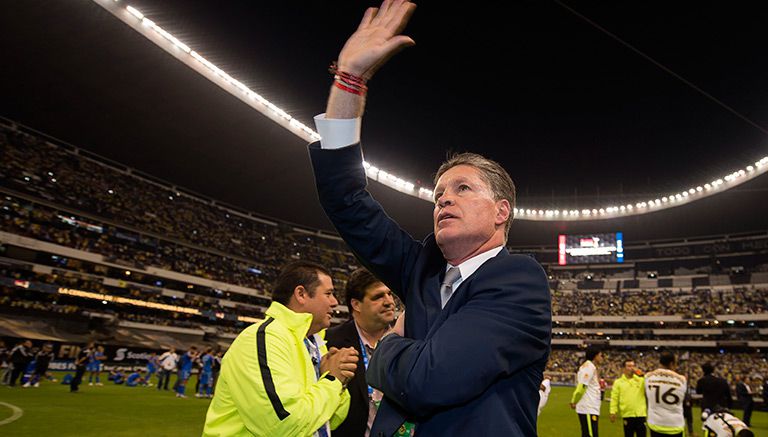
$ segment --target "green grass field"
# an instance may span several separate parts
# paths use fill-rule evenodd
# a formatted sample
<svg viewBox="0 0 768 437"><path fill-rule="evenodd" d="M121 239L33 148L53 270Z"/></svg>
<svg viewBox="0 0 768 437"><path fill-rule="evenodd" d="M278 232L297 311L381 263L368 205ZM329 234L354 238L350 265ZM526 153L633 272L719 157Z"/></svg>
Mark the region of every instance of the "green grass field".
<svg viewBox="0 0 768 437"><path fill-rule="evenodd" d="M0 425L0 436L109 436L200 436L205 414L209 401L192 397L185 399L176 399L172 392L159 391L152 387L140 387L132 388L107 384L101 387L82 385L80 394L69 394L68 387L55 383L43 382L40 388L16 388L0 387L0 423L11 417L13 412L6 404L10 404L23 410L23 415L12 422ZM579 435L578 418L568 406L571 388L554 387L548 403L539 420L539 435L543 437L570 437ZM623 435L619 421L612 423L608 420L608 404L604 403L599 427L600 437L619 437ZM757 436L768 435L768 412L755 412L753 416L753 428ZM696 419L695 426L699 435L700 421Z"/></svg>

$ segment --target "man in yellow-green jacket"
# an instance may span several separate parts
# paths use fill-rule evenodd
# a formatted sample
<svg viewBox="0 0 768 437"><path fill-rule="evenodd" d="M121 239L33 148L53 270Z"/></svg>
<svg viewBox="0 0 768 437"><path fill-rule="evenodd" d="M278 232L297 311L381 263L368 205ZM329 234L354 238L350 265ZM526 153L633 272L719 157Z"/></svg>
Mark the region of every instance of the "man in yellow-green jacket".
<svg viewBox="0 0 768 437"><path fill-rule="evenodd" d="M645 424L647 413L647 407L644 383L644 379L641 372L635 368L635 362L631 359L626 359L624 363L623 373L621 377L614 381L611 392L610 411L610 421L614 422L618 413L623 420L624 432L625 437L646 437L646 428Z"/></svg>
<svg viewBox="0 0 768 437"><path fill-rule="evenodd" d="M326 437L346 418L350 399L345 385L354 375L358 360L357 351L353 348L327 350L323 337L325 328L329 327L333 309L337 305L331 276L328 270L318 264L299 260L284 267L273 288L272 303L267 311L265 320L247 328L239 334L224 357L214 397L207 412L203 436L265 436Z"/></svg>

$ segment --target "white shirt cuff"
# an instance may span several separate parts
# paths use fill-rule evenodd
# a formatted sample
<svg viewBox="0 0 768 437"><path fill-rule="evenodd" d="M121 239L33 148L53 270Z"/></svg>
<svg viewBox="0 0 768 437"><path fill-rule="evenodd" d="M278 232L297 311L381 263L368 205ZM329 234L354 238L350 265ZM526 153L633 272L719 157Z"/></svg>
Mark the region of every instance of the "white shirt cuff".
<svg viewBox="0 0 768 437"><path fill-rule="evenodd" d="M360 142L361 123L361 118L347 119L325 119L325 112L314 117L316 128L321 137L320 143L322 149L336 149L356 144Z"/></svg>

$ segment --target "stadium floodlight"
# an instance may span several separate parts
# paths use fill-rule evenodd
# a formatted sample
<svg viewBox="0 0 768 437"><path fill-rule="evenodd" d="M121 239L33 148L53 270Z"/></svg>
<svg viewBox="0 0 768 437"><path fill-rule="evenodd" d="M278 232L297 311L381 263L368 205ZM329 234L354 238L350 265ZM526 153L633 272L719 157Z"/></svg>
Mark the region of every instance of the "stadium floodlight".
<svg viewBox="0 0 768 437"><path fill-rule="evenodd" d="M321 137L318 133L225 72L130 5L122 6L126 2L114 0L92 0L158 46L215 84L280 125L292 133L309 142L319 141ZM638 202L634 207L631 203L618 207L609 207L603 206L580 210L563 210L562 214L549 214L543 209L529 205L515 209L515 215L521 220L598 220L643 214L686 204L727 190L768 172L768 155L759 160L712 182L663 197L661 201ZM429 202L434 202L432 188L417 185L392 173L383 170L369 163L364 163L367 177L393 189ZM560 208L551 206L555 211Z"/></svg>
<svg viewBox="0 0 768 437"><path fill-rule="evenodd" d="M138 19L143 21L144 15L137 10L131 6L127 6L126 9L126 10Z"/></svg>

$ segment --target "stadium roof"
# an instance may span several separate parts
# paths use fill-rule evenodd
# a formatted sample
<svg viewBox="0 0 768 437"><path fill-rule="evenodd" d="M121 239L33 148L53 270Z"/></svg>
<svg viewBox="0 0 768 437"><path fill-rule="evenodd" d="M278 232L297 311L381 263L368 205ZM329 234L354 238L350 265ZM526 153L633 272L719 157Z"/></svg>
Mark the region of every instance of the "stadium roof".
<svg viewBox="0 0 768 437"><path fill-rule="evenodd" d="M768 62L762 51L762 28L768 13L758 6L697 4L695 8L658 2L624 4L539 2L525 1L497 7L421 3L407 32L418 45L397 56L372 81L363 133L367 160L426 186L446 151L477 151L502 162L518 183L520 203L582 208L610 202L625 203L712 180L767 155ZM317 202L304 142L185 66L93 2L17 3L0 6L0 36L4 68L0 69L0 114L56 137L197 192L273 217L321 229L331 228ZM308 125L323 108L330 81L326 68L358 21L363 8L358 2L205 2L142 0L128 2L225 71ZM511 244L554 244L555 233L623 230L628 241L760 230L768 227L768 174L732 190L688 205L642 216L579 223L518 221L512 228ZM391 214L416 236L424 236L431 227L431 205L371 182L371 190Z"/></svg>

